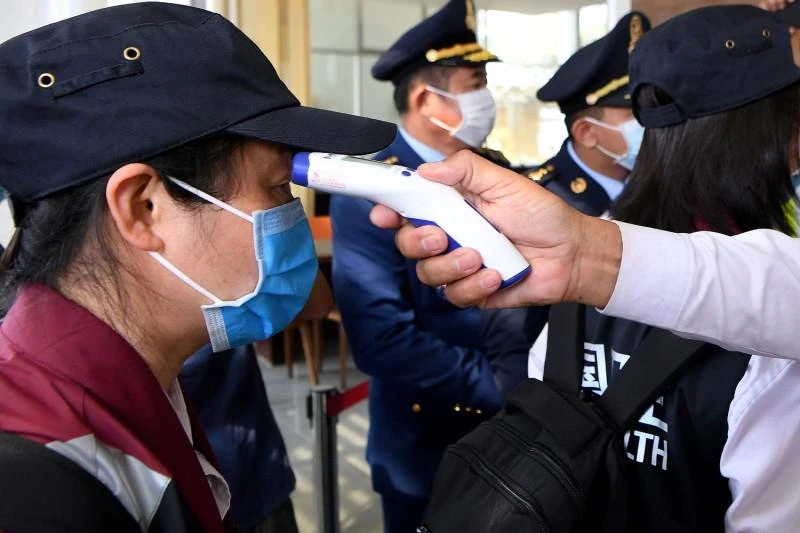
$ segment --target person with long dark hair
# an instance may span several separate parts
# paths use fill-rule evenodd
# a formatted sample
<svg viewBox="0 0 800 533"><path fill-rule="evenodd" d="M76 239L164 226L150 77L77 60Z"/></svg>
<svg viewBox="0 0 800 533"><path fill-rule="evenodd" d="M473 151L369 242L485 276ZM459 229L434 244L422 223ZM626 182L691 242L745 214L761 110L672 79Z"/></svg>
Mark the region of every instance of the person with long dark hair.
<svg viewBox="0 0 800 533"><path fill-rule="evenodd" d="M796 200L791 175L799 166L797 147L800 124L800 85L795 75L754 84L742 83L734 101L718 98L737 77L735 55L725 62L726 49L744 46L743 55L778 54L791 58L788 38L772 41L773 24L765 25L766 13L752 7L723 6L698 10L669 21L642 42L631 64L634 111L646 129L640 153L626 189L610 209L614 220L676 232L712 231L729 235L766 227L794 236L797 227ZM625 447L631 465L637 504L630 510L635 531L795 531L800 514L784 496L800 481L800 474L791 466L800 438L800 418L792 410L800 399L800 363L736 353L709 345L626 434ZM651 327L633 321L603 316L592 307L585 309L584 362L581 385L588 395L602 395L638 347ZM684 32L710 32L724 26L729 42L720 41L721 53L701 51L690 44L671 52L663 45ZM543 379L549 362L546 330L531 348L529 367L532 377ZM690 100L711 110L703 116L684 117L674 111L676 103ZM691 82L700 71L711 76L701 88ZM773 438L779 425L781 438Z"/></svg>
<svg viewBox="0 0 800 533"><path fill-rule="evenodd" d="M214 352L248 345L279 332L304 309L319 272L309 225L300 202L292 197L289 185L293 149L369 154L388 145L397 130L388 123L301 107L257 46L225 18L201 9L164 3L138 3L98 10L29 32L0 45L0 131L0 185L9 193L16 229L0 271L0 297L5 314L0 333L0 438L26 450L41 444L29 459L52 457L15 480L0 469L4 506L0 516L1 530L131 531L120 522L98 528L109 507L122 509L113 519L128 515L127 525L142 531L223 531L232 499L202 428L177 379L182 362L210 340ZM60 490L64 498L88 485L110 505L88 505L88 517L76 507L54 522L49 520L61 501L41 496L43 490ZM35 485L40 474L67 460L58 482ZM0 446L0 459L8 459L8 446Z"/></svg>
<svg viewBox="0 0 800 533"><path fill-rule="evenodd" d="M487 270L461 268L450 254L435 258L447 245L439 230L401 227L396 240L404 255L422 259L417 270L425 284L446 284L445 295L461 305L507 306L574 301L603 308L603 313L631 318L739 347L745 354L717 350L694 363L640 421L635 450L628 449L639 484L640 505L631 511L642 521L641 531L796 531L797 523L795 450L800 437L797 410L800 376L796 361L746 356L754 353L799 359L795 331L798 285L798 240L780 231L794 232L796 218L791 175L798 169L797 91L800 80L800 42L778 18L751 6L715 6L681 15L648 33L631 58L634 111L647 130L640 155L642 167L658 174L645 177L622 198L615 215L686 230L715 229L730 235L706 231L688 235L583 216L543 190L464 153L443 164L420 167L420 174L436 181L459 186L465 195L511 239L533 264L533 275L518 286L497 294L498 274ZM645 326L588 312L587 363L583 386L599 394L626 360ZM397 227L398 218L381 206L372 212L372 220L382 227ZM532 348L531 375L541 376L545 360L541 342ZM647 425L668 432L666 439L647 430ZM755 141L746 129L762 133ZM634 173L632 185L644 174Z"/></svg>

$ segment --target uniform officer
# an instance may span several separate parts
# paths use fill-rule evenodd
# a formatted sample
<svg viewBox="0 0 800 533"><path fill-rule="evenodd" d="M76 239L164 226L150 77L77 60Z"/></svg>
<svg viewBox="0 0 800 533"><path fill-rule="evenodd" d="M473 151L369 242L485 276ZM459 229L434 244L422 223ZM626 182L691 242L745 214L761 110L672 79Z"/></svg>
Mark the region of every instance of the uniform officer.
<svg viewBox="0 0 800 533"><path fill-rule="evenodd" d="M497 293L502 280L498 273L475 265L465 269L461 253L442 254L447 248L447 238L440 229L402 227L397 234L397 245L407 257L418 258L420 279L433 286L447 284L446 297L460 305L517 306L572 301L603 309L603 314L639 321L733 350L800 361L800 349L796 331L800 284L800 240L770 229L759 229L732 237L710 232L680 234L581 215L541 187L532 187L513 174L467 154L460 154L447 162L420 169L424 178L463 186L463 194L475 202L482 202L482 211L536 265L531 276L512 288ZM800 66L800 49L793 45L790 52L771 60L750 61L745 71L750 81L796 75ZM400 228L401 217L380 205L370 215L375 224L385 228ZM705 47L706 32L689 32L698 48ZM696 102L686 101L689 117L702 116ZM780 17L789 24L800 25L800 17ZM718 46L729 47L726 35ZM798 33L794 28L792 40L795 45ZM467 252L478 259L477 252Z"/></svg>
<svg viewBox="0 0 800 533"><path fill-rule="evenodd" d="M628 59L640 38L651 27L647 17L636 11L623 17L609 34L579 50L566 61L537 95L541 101L557 101L564 116L569 135L558 153L543 165L519 171L559 196L580 211L595 216L603 214L622 191L626 179L633 166L643 135L643 129L633 116L629 92ZM483 311L481 319L488 354L492 360L503 362L505 388L514 384L521 368L526 366L527 352L547 320L548 308L538 308Z"/></svg>
<svg viewBox="0 0 800 533"><path fill-rule="evenodd" d="M333 285L357 366L372 377L370 392L370 430L366 455L372 469L373 488L382 496L385 531L413 532L420 524L422 512L430 495L433 477L445 448L502 405L491 368L482 349L478 310L455 308L433 289L418 282L413 261L406 260L394 246L394 233L376 229L368 219L371 202L334 195L331 201L334 240ZM493 126L496 109L487 85L485 64L498 58L480 46L475 35L475 8L470 0L452 0L436 13L405 33L372 67L373 77L394 84L394 102L401 117L399 133L391 146L376 156L380 160L413 168L425 162L436 161L465 148L480 148ZM496 162L502 162L496 153L482 152Z"/></svg>
<svg viewBox="0 0 800 533"><path fill-rule="evenodd" d="M637 12L632 12L623 17L609 34L576 52L537 93L537 97L543 102L557 102L563 114L569 135L556 155L544 164L524 173L564 199L579 210L591 215L601 215L620 193L635 161L644 131L632 114L628 83L628 58L640 38L651 27L647 16Z"/></svg>

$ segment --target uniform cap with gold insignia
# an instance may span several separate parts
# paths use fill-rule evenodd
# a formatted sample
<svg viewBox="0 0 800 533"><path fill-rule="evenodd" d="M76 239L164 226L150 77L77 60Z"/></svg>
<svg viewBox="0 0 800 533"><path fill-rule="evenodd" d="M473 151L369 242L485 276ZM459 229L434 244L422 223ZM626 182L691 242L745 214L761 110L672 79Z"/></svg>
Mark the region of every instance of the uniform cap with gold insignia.
<svg viewBox="0 0 800 533"><path fill-rule="evenodd" d="M631 108L628 71L629 54L635 49L639 40L650 28L650 21L643 13L631 12L623 17L606 36L580 49L567 60L547 83L536 93L539 100L546 102L557 102L562 112L568 116L594 106Z"/></svg>
<svg viewBox="0 0 800 533"><path fill-rule="evenodd" d="M446 66L478 66L489 62L498 61L497 57L483 48L477 41L476 30L476 10L472 0L451 0L437 12L406 32L383 54L373 66L371 72L376 80L397 82L424 66L436 64Z"/></svg>

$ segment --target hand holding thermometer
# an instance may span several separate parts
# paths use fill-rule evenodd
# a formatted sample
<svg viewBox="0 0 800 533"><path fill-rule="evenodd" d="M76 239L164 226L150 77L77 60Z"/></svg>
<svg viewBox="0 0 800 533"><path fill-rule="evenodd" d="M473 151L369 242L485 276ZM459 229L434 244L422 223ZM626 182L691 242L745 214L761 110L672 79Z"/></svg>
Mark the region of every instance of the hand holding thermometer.
<svg viewBox="0 0 800 533"><path fill-rule="evenodd" d="M434 225L444 230L448 237L448 252L463 246L478 250L483 260L483 267L497 270L502 277L501 289L509 287L526 277L531 272L531 266L508 239L500 232L475 208L452 187L424 179L411 169L361 158L335 154L302 152L296 154L293 160L292 183L325 192L360 197L388 206L417 226Z"/></svg>

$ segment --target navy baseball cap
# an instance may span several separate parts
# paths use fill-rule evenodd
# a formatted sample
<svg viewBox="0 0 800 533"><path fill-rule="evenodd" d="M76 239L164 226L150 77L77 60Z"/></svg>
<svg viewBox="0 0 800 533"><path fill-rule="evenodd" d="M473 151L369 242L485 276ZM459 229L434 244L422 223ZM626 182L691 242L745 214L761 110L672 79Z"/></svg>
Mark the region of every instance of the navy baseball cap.
<svg viewBox="0 0 800 533"><path fill-rule="evenodd" d="M371 72L375 79L397 83L405 77L426 66L435 64L445 66L479 66L491 62L499 61L498 57L486 50L477 42L474 0L450 0L438 11L407 31L384 53L372 67Z"/></svg>
<svg viewBox="0 0 800 533"><path fill-rule="evenodd" d="M0 132L0 184L13 198L27 202L105 176L127 163L141 161L205 136L226 133L261 139L297 150L364 154L378 151L393 141L397 127L385 122L301 106L256 44L225 18L205 10L166 3L137 3L98 10L27 32L0 45Z"/></svg>
<svg viewBox="0 0 800 533"><path fill-rule="evenodd" d="M603 37L580 49L566 61L537 93L537 99L546 102L557 102L562 112L568 116L592 107L631 107L628 70L629 56L645 33L651 29L650 20L641 12L631 12L622 17L611 31Z"/></svg>
<svg viewBox="0 0 800 533"><path fill-rule="evenodd" d="M667 21L644 36L631 56L630 71L634 114L644 127L664 127L681 123L688 119L701 117L734 109L762 98L800 81L800 70L794 62L788 26L776 15L756 7L747 5L719 5L692 10ZM647 84L657 87L671 98L674 102L654 108L641 109L636 102L636 91Z"/></svg>

